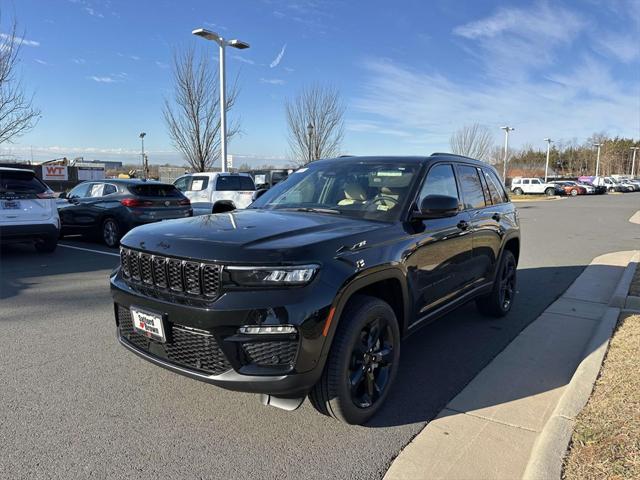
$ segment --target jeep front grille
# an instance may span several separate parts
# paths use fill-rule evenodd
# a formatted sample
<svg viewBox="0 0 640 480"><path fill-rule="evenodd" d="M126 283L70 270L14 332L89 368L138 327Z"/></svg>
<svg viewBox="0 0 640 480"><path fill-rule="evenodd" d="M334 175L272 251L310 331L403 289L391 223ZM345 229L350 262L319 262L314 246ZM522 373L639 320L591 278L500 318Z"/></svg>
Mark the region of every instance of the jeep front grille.
<svg viewBox="0 0 640 480"><path fill-rule="evenodd" d="M219 296L220 288L220 274L222 267L216 264L203 263L184 260L140 252L122 247L120 251L122 274L125 280L131 284L150 288L159 293L166 292L192 297L199 297L203 299L212 300Z"/></svg>

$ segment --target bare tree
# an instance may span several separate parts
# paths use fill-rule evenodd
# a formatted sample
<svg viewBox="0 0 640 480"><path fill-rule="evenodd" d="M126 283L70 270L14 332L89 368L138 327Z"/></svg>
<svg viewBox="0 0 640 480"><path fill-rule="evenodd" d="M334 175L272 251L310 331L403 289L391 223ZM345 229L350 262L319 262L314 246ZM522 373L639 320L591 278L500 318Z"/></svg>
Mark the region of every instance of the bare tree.
<svg viewBox="0 0 640 480"><path fill-rule="evenodd" d="M9 142L31 130L37 123L40 117L40 111L32 106L32 97L25 94L21 81L16 71L19 60L19 54L24 38L17 33L17 23L14 19L10 32L0 34L0 143Z"/></svg>
<svg viewBox="0 0 640 480"><path fill-rule="evenodd" d="M455 132L450 138L450 147L453 153L487 161L491 159L494 143L493 135L488 128L477 123L464 126Z"/></svg>
<svg viewBox="0 0 640 480"><path fill-rule="evenodd" d="M294 163L301 165L322 158L338 156L344 133L344 124L343 119L345 108L337 88L326 86L315 85L305 89L292 100L285 103L288 129L288 140Z"/></svg>
<svg viewBox="0 0 640 480"><path fill-rule="evenodd" d="M185 51L174 53L173 64L174 94L173 101L165 99L163 112L169 135L175 148L180 151L191 168L196 172L208 171L220 157L220 106L218 84L216 77L217 71L211 65L206 55L196 55L195 50L191 48ZM231 110L238 97L237 78L226 97L226 111ZM227 126L227 142L240 131L237 122Z"/></svg>

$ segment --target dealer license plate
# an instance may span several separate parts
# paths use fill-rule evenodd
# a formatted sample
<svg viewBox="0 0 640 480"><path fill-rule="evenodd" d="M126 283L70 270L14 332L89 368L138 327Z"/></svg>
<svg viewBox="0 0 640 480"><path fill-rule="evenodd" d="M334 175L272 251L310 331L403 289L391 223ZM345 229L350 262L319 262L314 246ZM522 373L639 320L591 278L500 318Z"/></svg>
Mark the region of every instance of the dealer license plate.
<svg viewBox="0 0 640 480"><path fill-rule="evenodd" d="M133 326L135 330L149 338L164 342L166 341L163 323L163 315L160 313L142 309L132 306L131 305L130 310L133 321Z"/></svg>

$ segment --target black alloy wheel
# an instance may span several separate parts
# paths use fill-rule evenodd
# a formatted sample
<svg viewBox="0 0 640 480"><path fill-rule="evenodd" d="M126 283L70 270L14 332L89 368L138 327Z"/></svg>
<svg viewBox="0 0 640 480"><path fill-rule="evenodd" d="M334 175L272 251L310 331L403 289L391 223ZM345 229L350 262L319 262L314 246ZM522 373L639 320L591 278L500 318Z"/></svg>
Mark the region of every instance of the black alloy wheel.
<svg viewBox="0 0 640 480"><path fill-rule="evenodd" d="M120 239L120 229L118 224L116 220L112 218L108 218L104 220L102 228L102 235L104 242L108 247L113 248L118 247Z"/></svg>
<svg viewBox="0 0 640 480"><path fill-rule="evenodd" d="M322 376L309 394L310 401L319 412L350 424L362 424L371 418L382 406L390 390L398 370L400 351L400 331L394 311L389 304L378 298L364 295L355 295L348 303L341 315L333 339L332 344Z"/></svg>
<svg viewBox="0 0 640 480"><path fill-rule="evenodd" d="M512 307L516 295L517 275L517 264L514 254L509 250L504 250L499 264L496 271L496 275L492 291L488 295L481 297L476 300L476 304L481 313L495 317L502 317L508 314Z"/></svg>

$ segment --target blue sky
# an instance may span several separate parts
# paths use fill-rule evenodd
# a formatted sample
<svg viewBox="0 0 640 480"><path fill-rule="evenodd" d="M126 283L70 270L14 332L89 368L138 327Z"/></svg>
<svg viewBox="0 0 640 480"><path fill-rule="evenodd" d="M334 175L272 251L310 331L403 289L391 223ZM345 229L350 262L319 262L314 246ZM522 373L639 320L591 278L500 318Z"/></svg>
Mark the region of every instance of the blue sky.
<svg viewBox="0 0 640 480"><path fill-rule="evenodd" d="M168 138L162 116L162 99L171 94L171 57L173 49L193 44L217 56L212 44L190 35L191 30L202 25L228 38L239 38L252 44L247 51L227 50L228 79L239 74L240 98L230 118L240 122L244 134L230 143L230 153L283 164L288 156L283 102L306 85L325 82L339 88L346 104L344 153L360 154L427 154L448 149L450 133L464 124L478 122L494 129L497 143L502 141L500 126L508 123L516 128L510 139L515 147L527 145L544 148L544 137L584 140L590 133L604 131L612 135L640 137L640 0L524 1L507 2L462 0L401 1L261 0L228 2L207 0L176 1L162 0L0 0L3 33L14 15L25 32L21 68L25 86L35 94L34 103L43 111L39 126L12 145L1 145L4 155L40 160L62 156L138 161L140 131L148 132L145 144L153 163L181 163Z"/></svg>

